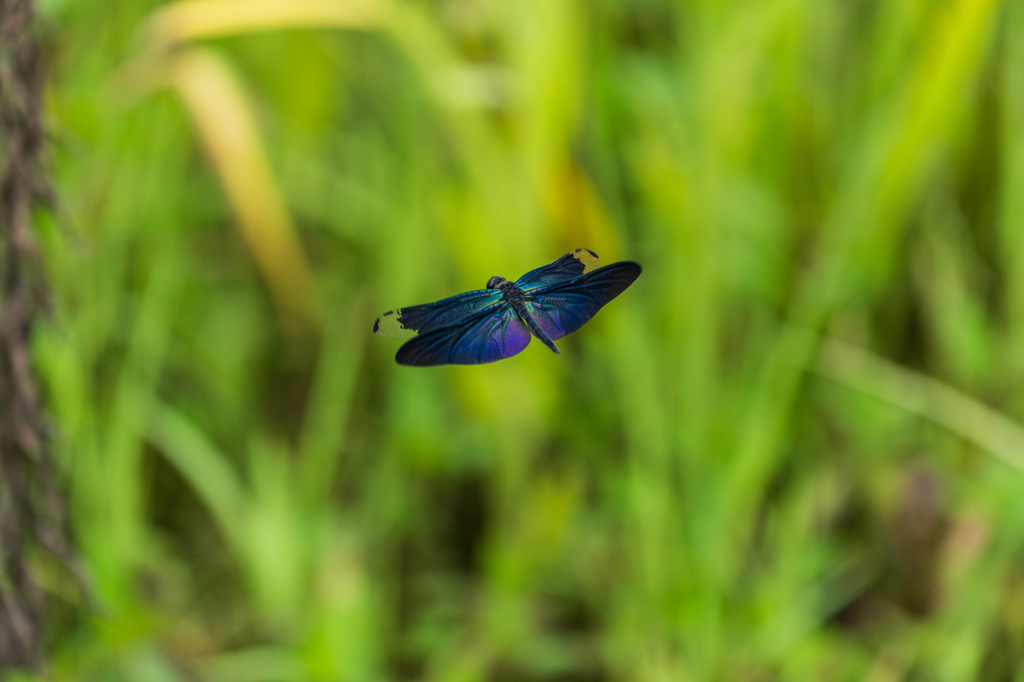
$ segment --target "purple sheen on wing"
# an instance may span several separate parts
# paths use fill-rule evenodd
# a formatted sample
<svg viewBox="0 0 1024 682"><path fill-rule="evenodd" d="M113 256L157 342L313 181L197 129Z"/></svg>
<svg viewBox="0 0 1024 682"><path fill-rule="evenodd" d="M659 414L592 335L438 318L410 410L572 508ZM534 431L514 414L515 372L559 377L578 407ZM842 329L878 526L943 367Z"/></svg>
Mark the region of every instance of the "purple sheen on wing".
<svg viewBox="0 0 1024 682"><path fill-rule="evenodd" d="M484 364L516 355L528 345L531 337L529 330L510 307L503 314L490 316L485 319L453 346L450 357L453 364Z"/></svg>

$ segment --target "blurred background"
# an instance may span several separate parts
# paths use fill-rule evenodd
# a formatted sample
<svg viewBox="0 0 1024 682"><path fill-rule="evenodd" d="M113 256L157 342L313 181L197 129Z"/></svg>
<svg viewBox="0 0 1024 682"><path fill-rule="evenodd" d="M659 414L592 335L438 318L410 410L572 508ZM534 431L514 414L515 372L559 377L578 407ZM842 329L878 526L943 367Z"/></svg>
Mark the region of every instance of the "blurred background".
<svg viewBox="0 0 1024 682"><path fill-rule="evenodd" d="M95 603L90 607L64 568L39 553L32 568L47 596L46 664L37 679L243 682L306 680L568 681L1024 680L1024 241L1024 4L988 0L190 0L178 3L39 0L48 70L47 122L56 205L36 216L54 307L33 340L73 530ZM370 334L380 312L481 287L491 275L514 278L577 247L644 264L642 278L553 354L537 342L516 358L481 367L402 368L393 363L399 341Z"/></svg>

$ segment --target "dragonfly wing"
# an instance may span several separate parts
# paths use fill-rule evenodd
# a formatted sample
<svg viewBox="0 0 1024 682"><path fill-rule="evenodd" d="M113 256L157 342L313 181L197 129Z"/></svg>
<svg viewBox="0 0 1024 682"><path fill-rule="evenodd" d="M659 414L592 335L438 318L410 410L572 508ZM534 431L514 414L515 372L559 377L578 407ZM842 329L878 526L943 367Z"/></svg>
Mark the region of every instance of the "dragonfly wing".
<svg viewBox="0 0 1024 682"><path fill-rule="evenodd" d="M401 308L389 311L380 316L374 323L373 332L381 336L400 338L410 338L429 330L458 323L485 308L499 301L503 295L499 290L484 290L472 291L431 303Z"/></svg>
<svg viewBox="0 0 1024 682"><path fill-rule="evenodd" d="M460 323L426 331L403 345L395 356L399 364L417 366L431 366L449 364L469 365L489 363L518 354L529 344L531 336L529 328L507 302L477 313Z"/></svg>
<svg viewBox="0 0 1024 682"><path fill-rule="evenodd" d="M577 330L593 317L600 309L630 286L641 273L641 266L636 262L622 261L590 272L570 281L549 286L527 293L526 305L533 318L552 340L557 340Z"/></svg>
<svg viewBox="0 0 1024 682"><path fill-rule="evenodd" d="M598 255L587 249L578 249L549 264L536 269L522 276L516 283L521 290L527 291L568 281L595 270L598 266Z"/></svg>

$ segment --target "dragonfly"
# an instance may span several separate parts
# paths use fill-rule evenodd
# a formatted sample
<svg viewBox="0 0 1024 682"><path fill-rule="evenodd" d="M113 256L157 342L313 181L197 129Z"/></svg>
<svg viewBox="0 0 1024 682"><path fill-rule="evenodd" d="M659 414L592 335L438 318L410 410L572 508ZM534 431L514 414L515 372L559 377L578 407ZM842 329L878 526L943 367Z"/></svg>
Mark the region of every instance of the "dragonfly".
<svg viewBox="0 0 1024 682"><path fill-rule="evenodd" d="M391 310L378 317L373 325L373 332L381 336L411 339L399 348L395 358L399 364L408 366L467 365L485 364L514 356L523 351L534 335L555 354L561 353L553 342L581 328L605 305L620 294L638 278L643 268L636 262L622 261L598 268L598 255L588 249L577 249L553 262L529 272L513 282L499 276L491 277L483 289L471 291L434 302Z"/></svg>

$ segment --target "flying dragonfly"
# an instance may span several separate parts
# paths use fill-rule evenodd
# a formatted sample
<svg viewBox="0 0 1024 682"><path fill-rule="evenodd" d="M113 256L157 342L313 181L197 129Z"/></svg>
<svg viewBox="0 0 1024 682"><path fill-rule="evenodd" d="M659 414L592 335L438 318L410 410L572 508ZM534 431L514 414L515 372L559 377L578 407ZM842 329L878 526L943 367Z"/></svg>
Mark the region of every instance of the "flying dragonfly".
<svg viewBox="0 0 1024 682"><path fill-rule="evenodd" d="M373 332L381 336L412 339L398 349L396 360L400 365L431 366L449 364L469 365L489 363L516 355L526 348L534 335L556 354L560 352L553 342L580 328L604 306L631 285L641 273L641 267L637 262L623 261L598 268L598 255L587 249L577 249L553 262L527 273L513 283L498 275L489 279L485 289L472 291L431 303L396 309L383 314L373 323Z"/></svg>

